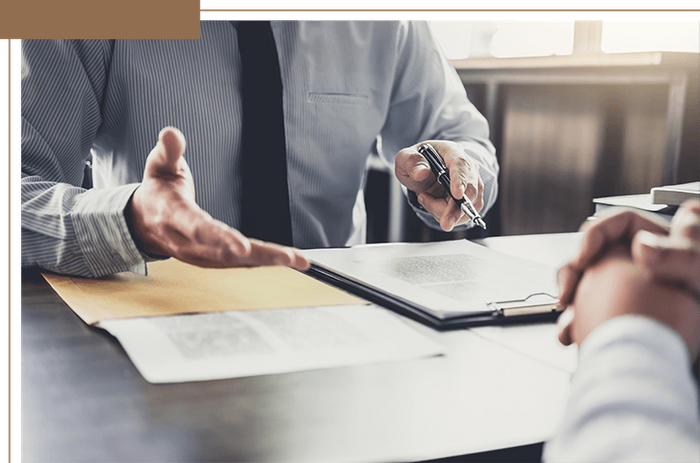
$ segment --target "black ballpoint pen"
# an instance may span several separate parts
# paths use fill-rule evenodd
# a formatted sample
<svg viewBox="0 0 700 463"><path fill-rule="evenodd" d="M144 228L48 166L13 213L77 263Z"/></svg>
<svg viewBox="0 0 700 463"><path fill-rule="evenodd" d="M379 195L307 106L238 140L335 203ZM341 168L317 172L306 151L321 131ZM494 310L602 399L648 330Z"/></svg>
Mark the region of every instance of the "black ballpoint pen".
<svg viewBox="0 0 700 463"><path fill-rule="evenodd" d="M450 179L446 164L437 151L430 144L426 143L418 147L418 152L425 157L428 162L433 173L436 177L438 181L446 190L454 200L458 203L460 208L475 224L486 230L486 224L469 199L464 195L459 199L454 197L451 192L450 185Z"/></svg>

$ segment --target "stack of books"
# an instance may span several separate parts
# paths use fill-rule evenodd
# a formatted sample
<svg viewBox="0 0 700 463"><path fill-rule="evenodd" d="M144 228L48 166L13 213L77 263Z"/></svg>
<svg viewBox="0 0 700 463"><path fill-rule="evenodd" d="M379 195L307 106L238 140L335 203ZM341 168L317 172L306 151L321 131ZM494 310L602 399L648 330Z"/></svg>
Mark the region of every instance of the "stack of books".
<svg viewBox="0 0 700 463"><path fill-rule="evenodd" d="M599 217L601 213L612 207L625 207L654 213L668 220L670 220L680 204L686 200L692 198L696 198L700 199L700 181L688 183L657 187L652 188L649 194L639 194L615 196L603 197L594 199L595 210L593 218Z"/></svg>

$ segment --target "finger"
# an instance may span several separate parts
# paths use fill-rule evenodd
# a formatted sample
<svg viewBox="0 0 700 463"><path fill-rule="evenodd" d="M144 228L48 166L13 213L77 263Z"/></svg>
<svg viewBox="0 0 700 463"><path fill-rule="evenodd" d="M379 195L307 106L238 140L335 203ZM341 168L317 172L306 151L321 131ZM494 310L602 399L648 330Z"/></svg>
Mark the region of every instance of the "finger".
<svg viewBox="0 0 700 463"><path fill-rule="evenodd" d="M294 248L278 245L278 244L251 239L252 246L250 256L245 259L248 266L273 265L279 265L288 266L300 270L306 270L310 265L308 259L298 250Z"/></svg>
<svg viewBox="0 0 700 463"><path fill-rule="evenodd" d="M574 310L571 308L567 308L559 317L557 321L558 333L558 339L561 344L565 346L571 345L573 342L572 333L575 316Z"/></svg>
<svg viewBox="0 0 700 463"><path fill-rule="evenodd" d="M159 192L176 187L181 194L193 199L195 195L194 186L191 172L184 156L185 147L186 143L184 137L179 130L168 126L160 132L157 144L147 157L143 179L144 184L149 183L149 189L155 189Z"/></svg>
<svg viewBox="0 0 700 463"><path fill-rule="evenodd" d="M452 230L457 222L464 216L463 212L459 208L454 200L450 197L437 197L425 192L418 196L418 201L438 222L443 230L448 232Z"/></svg>
<svg viewBox="0 0 700 463"><path fill-rule="evenodd" d="M243 259L249 257L252 251L252 245L249 239L239 231L219 221L208 217L208 220L201 221L195 229L193 240L197 243L215 249L219 249L221 254L219 258L223 262L235 263L237 259Z"/></svg>
<svg viewBox="0 0 700 463"><path fill-rule="evenodd" d="M437 198L427 193L423 193L418 199L419 203L437 220L443 230L448 232L453 230L456 226L465 224L470 222L471 218L466 214L462 210L457 203L452 198L438 197ZM483 207L483 200L479 208Z"/></svg>
<svg viewBox="0 0 700 463"><path fill-rule="evenodd" d="M237 230L213 218L191 201L181 201L171 211L170 220L164 226L164 231L160 241L169 247L173 256L183 260L185 253L192 256L193 252L189 249L196 247L200 252L207 251L201 256L211 263L207 266L214 266L214 261L220 261L222 267L234 262L238 259L247 257L251 251L251 245L248 239Z"/></svg>
<svg viewBox="0 0 700 463"><path fill-rule="evenodd" d="M678 282L681 286L685 286L696 294L700 293L700 241L695 241L685 236L674 236L666 237L653 234L642 230L637 233L632 245L632 254L634 261L649 269L656 278L673 282Z"/></svg>
<svg viewBox="0 0 700 463"><path fill-rule="evenodd" d="M454 227L461 223L465 223L469 221L469 217L465 214L459 206L458 203L451 198L448 198L447 202L447 206L440 221L441 228L446 231L452 231Z"/></svg>
<svg viewBox="0 0 700 463"><path fill-rule="evenodd" d="M463 154L452 159L448 166L450 170L451 186L451 194L456 198L461 198L465 196L473 203L479 199L479 194L480 190L479 186L480 178L478 165L472 162ZM481 190L483 193L483 184Z"/></svg>
<svg viewBox="0 0 700 463"><path fill-rule="evenodd" d="M671 236L679 236L687 238L695 242L700 246L700 200L690 200L683 203L674 216L671 223Z"/></svg>
<svg viewBox="0 0 700 463"><path fill-rule="evenodd" d="M415 146L401 150L397 155L395 161L395 175L400 182L410 190L417 194L421 193L433 185L436 181L434 176L427 161L417 150Z"/></svg>
<svg viewBox="0 0 700 463"><path fill-rule="evenodd" d="M619 243L630 243L638 230L645 230L655 233L664 235L668 234L668 226L660 219L650 215L643 215L631 210L619 210L612 214L593 222L586 222L581 229L585 231L578 254L572 261L573 265L580 270L584 269L596 260L605 250L609 246Z"/></svg>
<svg viewBox="0 0 700 463"><path fill-rule="evenodd" d="M158 140L163 146L165 153L167 159L172 162L177 162L185 151L187 144L185 141L185 137L180 130L174 127L165 127L158 135Z"/></svg>
<svg viewBox="0 0 700 463"><path fill-rule="evenodd" d="M159 134L159 139L158 144L161 148L161 155L162 165L176 171L178 167L178 162L185 152L186 144L184 135L176 127L165 127Z"/></svg>
<svg viewBox="0 0 700 463"><path fill-rule="evenodd" d="M307 270L310 264L307 258L297 249L257 240L249 240L236 230L230 228L226 230L221 230L244 238L248 244L248 252L244 253L239 252L240 248L233 246L227 236L216 237L212 229L207 233L207 237L198 241L189 241L186 245L179 248L175 257L185 262L203 267L214 268L249 267L281 265L290 267L300 270Z"/></svg>
<svg viewBox="0 0 700 463"><path fill-rule="evenodd" d="M557 278L559 290L559 296L558 296L561 306L566 307L572 303L575 295L576 289L583 273L570 263L558 269Z"/></svg>
<svg viewBox="0 0 700 463"><path fill-rule="evenodd" d="M478 182L478 195L476 200L471 203L478 212L483 208L484 203L483 200L483 183L479 177ZM466 224L472 221L472 220L467 214L463 213L460 208L459 213L460 211L459 219L455 222L454 226Z"/></svg>
<svg viewBox="0 0 700 463"><path fill-rule="evenodd" d="M300 270L306 270L310 265L308 259L297 249L263 241L247 238L237 230L221 222L211 219L209 224L205 223L198 226L189 246L180 251L190 259L196 259L210 267L248 267L278 265L288 266Z"/></svg>
<svg viewBox="0 0 700 463"><path fill-rule="evenodd" d="M642 231L638 232L634 238L632 250L634 261L648 268L656 278L678 283L682 286L689 288L692 293L697 294L700 289L700 201L692 200L685 202L673 217L669 236L661 236Z"/></svg>

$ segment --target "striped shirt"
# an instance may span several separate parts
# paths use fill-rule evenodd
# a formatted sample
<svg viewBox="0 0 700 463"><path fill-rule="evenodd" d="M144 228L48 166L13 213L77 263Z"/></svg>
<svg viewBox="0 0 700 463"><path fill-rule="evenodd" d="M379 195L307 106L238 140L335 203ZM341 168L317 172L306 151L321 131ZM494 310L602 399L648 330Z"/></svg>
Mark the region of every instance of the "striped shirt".
<svg viewBox="0 0 700 463"><path fill-rule="evenodd" d="M93 277L124 271L145 272L145 259L130 236L123 210L142 178L146 157L156 144L158 132L165 126L179 127L188 142L185 156L194 177L197 203L212 216L237 229L240 218L240 180L238 171L241 124L240 65L235 22L202 22L200 40L23 40L22 45L22 264L35 265L61 273ZM355 245L365 241L366 217L363 194L368 155L375 153L391 167L397 151L423 140L440 139L458 141L478 164L485 187L485 209L495 202L498 168L486 121L468 100L458 76L439 49L425 22L302 22L272 22L281 70L291 216L294 245L301 248ZM83 166L92 155L94 189L81 189ZM434 218L417 209L423 220L436 228Z"/></svg>

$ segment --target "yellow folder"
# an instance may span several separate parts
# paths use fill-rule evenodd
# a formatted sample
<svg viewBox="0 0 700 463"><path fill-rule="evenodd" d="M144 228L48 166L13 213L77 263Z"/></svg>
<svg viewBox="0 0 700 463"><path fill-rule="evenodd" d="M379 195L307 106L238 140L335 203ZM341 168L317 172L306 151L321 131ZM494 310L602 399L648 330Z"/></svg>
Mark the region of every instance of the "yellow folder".
<svg viewBox="0 0 700 463"><path fill-rule="evenodd" d="M364 303L360 299L295 270L283 266L224 269L204 269L173 259L148 264L148 276L125 272L97 279L89 279L46 273L42 275L70 308L88 324L93 324L105 319L145 317L190 313L338 305Z"/></svg>

